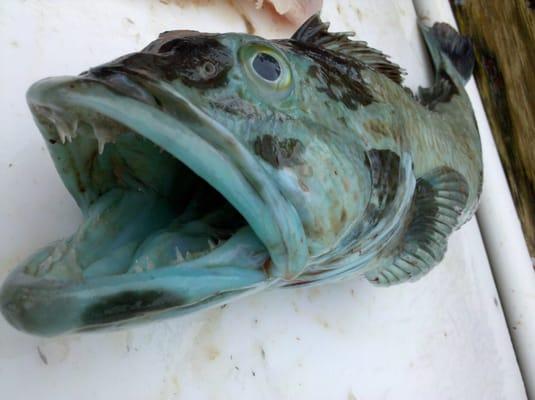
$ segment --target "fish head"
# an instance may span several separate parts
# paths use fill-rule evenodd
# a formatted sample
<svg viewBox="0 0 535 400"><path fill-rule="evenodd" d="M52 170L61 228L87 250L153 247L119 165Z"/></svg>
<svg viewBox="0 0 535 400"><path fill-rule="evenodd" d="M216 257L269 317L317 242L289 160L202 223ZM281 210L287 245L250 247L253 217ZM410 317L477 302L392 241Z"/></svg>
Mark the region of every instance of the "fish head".
<svg viewBox="0 0 535 400"><path fill-rule="evenodd" d="M91 157L99 158L133 137L132 132L157 146L159 151L176 158L211 185L239 211L269 251L275 275L290 279L304 269L310 256L327 251L339 235L363 210L369 189L369 173L364 165L363 150L358 140L340 140L348 136L330 131L326 120L334 113L342 118L348 107L330 104L311 72L318 67L313 59L292 51L284 43L244 34L208 34L191 31L172 31L164 33L140 52L132 53L87 71L76 77L49 78L35 84L28 92L28 100L39 124L43 119L56 126L52 129L45 129L51 151L68 149L78 159L77 164L61 170L67 186L84 210L115 184L128 185L124 181L114 181L118 168L112 161L97 172L86 169ZM134 181L162 193L171 190L167 170L172 162L161 163L159 154L145 154L143 165L150 163L152 171L140 177L138 159L126 162Z"/></svg>
<svg viewBox="0 0 535 400"><path fill-rule="evenodd" d="M60 241L34 254L7 279L2 294L2 312L12 324L26 331L47 335L76 330L94 329L200 307L257 287L295 282L313 264L340 260L346 255L348 240L363 232L362 220L370 215L370 199L374 199L374 172L380 169L370 156L364 139L350 130L346 120L356 108L373 102L365 91L351 89L351 70L332 67L333 59L318 57L318 52L290 40L268 40L243 33L209 34L192 31L169 31L140 51L132 53L74 76L48 78L33 84L26 99L63 181L84 214L84 221L73 237Z"/></svg>

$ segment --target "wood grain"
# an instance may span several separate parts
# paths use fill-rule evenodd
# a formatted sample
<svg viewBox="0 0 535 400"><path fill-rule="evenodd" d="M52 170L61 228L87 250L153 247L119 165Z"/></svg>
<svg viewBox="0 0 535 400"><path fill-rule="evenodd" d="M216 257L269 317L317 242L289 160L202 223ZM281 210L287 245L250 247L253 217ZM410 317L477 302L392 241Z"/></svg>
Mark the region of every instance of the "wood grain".
<svg viewBox="0 0 535 400"><path fill-rule="evenodd" d="M471 38L475 49L476 59L475 77L485 108L521 222L531 256L535 258L535 0L450 0L451 5L461 32Z"/></svg>

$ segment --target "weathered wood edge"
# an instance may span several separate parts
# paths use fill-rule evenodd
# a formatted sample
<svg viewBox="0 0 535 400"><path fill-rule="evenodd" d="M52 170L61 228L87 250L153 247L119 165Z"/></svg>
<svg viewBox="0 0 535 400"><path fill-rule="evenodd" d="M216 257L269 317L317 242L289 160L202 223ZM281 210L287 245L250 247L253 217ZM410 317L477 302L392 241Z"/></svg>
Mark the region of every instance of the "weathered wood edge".
<svg viewBox="0 0 535 400"><path fill-rule="evenodd" d="M519 0L449 0L461 32L472 39L477 61L474 73L487 115L520 219L532 259L535 257L535 1Z"/></svg>

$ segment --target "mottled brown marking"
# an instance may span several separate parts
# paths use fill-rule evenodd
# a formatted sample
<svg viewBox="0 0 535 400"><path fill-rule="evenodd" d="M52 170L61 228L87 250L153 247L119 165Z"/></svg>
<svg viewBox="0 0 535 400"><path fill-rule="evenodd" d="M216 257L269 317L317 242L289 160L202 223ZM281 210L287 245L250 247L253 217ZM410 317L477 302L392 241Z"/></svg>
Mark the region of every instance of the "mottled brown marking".
<svg viewBox="0 0 535 400"><path fill-rule="evenodd" d="M349 191L350 187L350 183L348 178L346 177L345 176L342 180L342 182L344 189L346 192Z"/></svg>
<svg viewBox="0 0 535 400"><path fill-rule="evenodd" d="M271 275L272 262L271 258L269 258L265 260L262 266L263 270L267 277Z"/></svg>
<svg viewBox="0 0 535 400"><path fill-rule="evenodd" d="M373 187L372 193L365 216L373 225L379 222L394 199L399 182L399 167L400 159L397 154L389 150L372 149L366 153L365 166L369 168Z"/></svg>
<svg viewBox="0 0 535 400"><path fill-rule="evenodd" d="M390 134L390 129L383 121L379 120L367 120L363 125L367 132L371 134L375 139L379 140L383 138L387 138L391 136Z"/></svg>
<svg viewBox="0 0 535 400"><path fill-rule="evenodd" d="M340 222L344 225L347 220L347 213L345 209L343 209L340 215Z"/></svg>
<svg viewBox="0 0 535 400"><path fill-rule="evenodd" d="M442 72L440 77L431 88L420 88L419 93L419 99L421 104L427 107L431 110L435 110L436 106L441 103L447 103L451 101L453 97L460 93L458 88L449 75L443 72Z"/></svg>
<svg viewBox="0 0 535 400"><path fill-rule="evenodd" d="M388 56L377 50L369 47L366 42L351 40L347 32L328 32L329 24L322 21L317 14L309 18L294 34L291 39L298 42L311 46L318 47L346 58L347 62L353 62L360 63L373 70L384 75L396 83L400 84L404 73L398 65L390 61Z"/></svg>
<svg viewBox="0 0 535 400"><path fill-rule="evenodd" d="M169 293L159 290L147 290L143 291L128 291L104 297L98 300L84 311L80 319L88 326L120 321L143 315L146 313L162 310L183 304L186 300L174 293Z"/></svg>
<svg viewBox="0 0 535 400"><path fill-rule="evenodd" d="M257 108L253 103L246 101L237 95L236 96L228 97L212 101L211 104L213 107L221 110L225 112L239 117L246 118L253 118L258 117L262 115L262 111Z"/></svg>
<svg viewBox="0 0 535 400"><path fill-rule="evenodd" d="M308 186L304 183L302 179L299 179L298 182L299 185L304 192L309 192L310 190Z"/></svg>
<svg viewBox="0 0 535 400"><path fill-rule="evenodd" d="M346 210L344 209L339 213L335 211L334 210L338 210L338 207L333 205L333 211L331 214L330 215L330 219L331 231L336 233L339 232L344 228L347 217Z"/></svg>
<svg viewBox="0 0 535 400"><path fill-rule="evenodd" d="M310 165L304 164L302 164L297 167L297 168L300 175L304 177L309 177L313 176L314 172L312 167Z"/></svg>
<svg viewBox="0 0 535 400"><path fill-rule="evenodd" d="M304 150L304 146L300 140L292 138L285 138L281 139L275 136L269 135L264 135L259 137L254 141L253 145L255 153L274 167L278 169L285 167L297 165L302 163L301 156Z"/></svg>
<svg viewBox="0 0 535 400"><path fill-rule="evenodd" d="M84 75L90 78L104 79L115 73L125 73L131 76L138 76L144 79L161 79L172 81L178 78L186 85L205 89L223 86L226 82L226 75L233 65L233 57L231 51L217 40L214 35L200 34L196 32L185 31L167 32L140 52L127 55L91 70Z"/></svg>
<svg viewBox="0 0 535 400"><path fill-rule="evenodd" d="M314 83L318 91L324 93L330 98L340 102L350 109L355 110L362 106L369 105L374 101L374 97L364 81L361 74L361 70L367 67L356 59L348 57L342 54L320 47L316 45L291 39L277 41L278 44L302 57L310 59L312 63L308 69L307 73Z"/></svg>
<svg viewBox="0 0 535 400"><path fill-rule="evenodd" d="M309 231L310 229L311 236L317 236L315 237L322 236L324 233L324 229L323 225L320 220L319 222L317 217L318 216L316 216L312 225L311 225Z"/></svg>

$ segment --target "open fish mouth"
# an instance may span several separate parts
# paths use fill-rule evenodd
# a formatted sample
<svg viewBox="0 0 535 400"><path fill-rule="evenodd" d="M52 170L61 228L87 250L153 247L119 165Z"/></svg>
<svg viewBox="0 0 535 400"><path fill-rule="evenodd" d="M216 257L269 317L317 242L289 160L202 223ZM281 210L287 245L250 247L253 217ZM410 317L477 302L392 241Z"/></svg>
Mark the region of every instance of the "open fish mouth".
<svg viewBox="0 0 535 400"><path fill-rule="evenodd" d="M46 335L121 325L133 320L151 319L192 310L201 305L221 303L229 295L272 284L280 278L290 278L291 265L302 265L306 256L302 227L293 206L284 199L251 153L224 127L180 93L169 83L116 71L90 72L77 77L48 78L33 85L27 95L29 105L65 184L83 211L84 221L72 237L58 242L36 253L13 273L4 284L1 302L3 313L13 325L28 332Z"/></svg>

